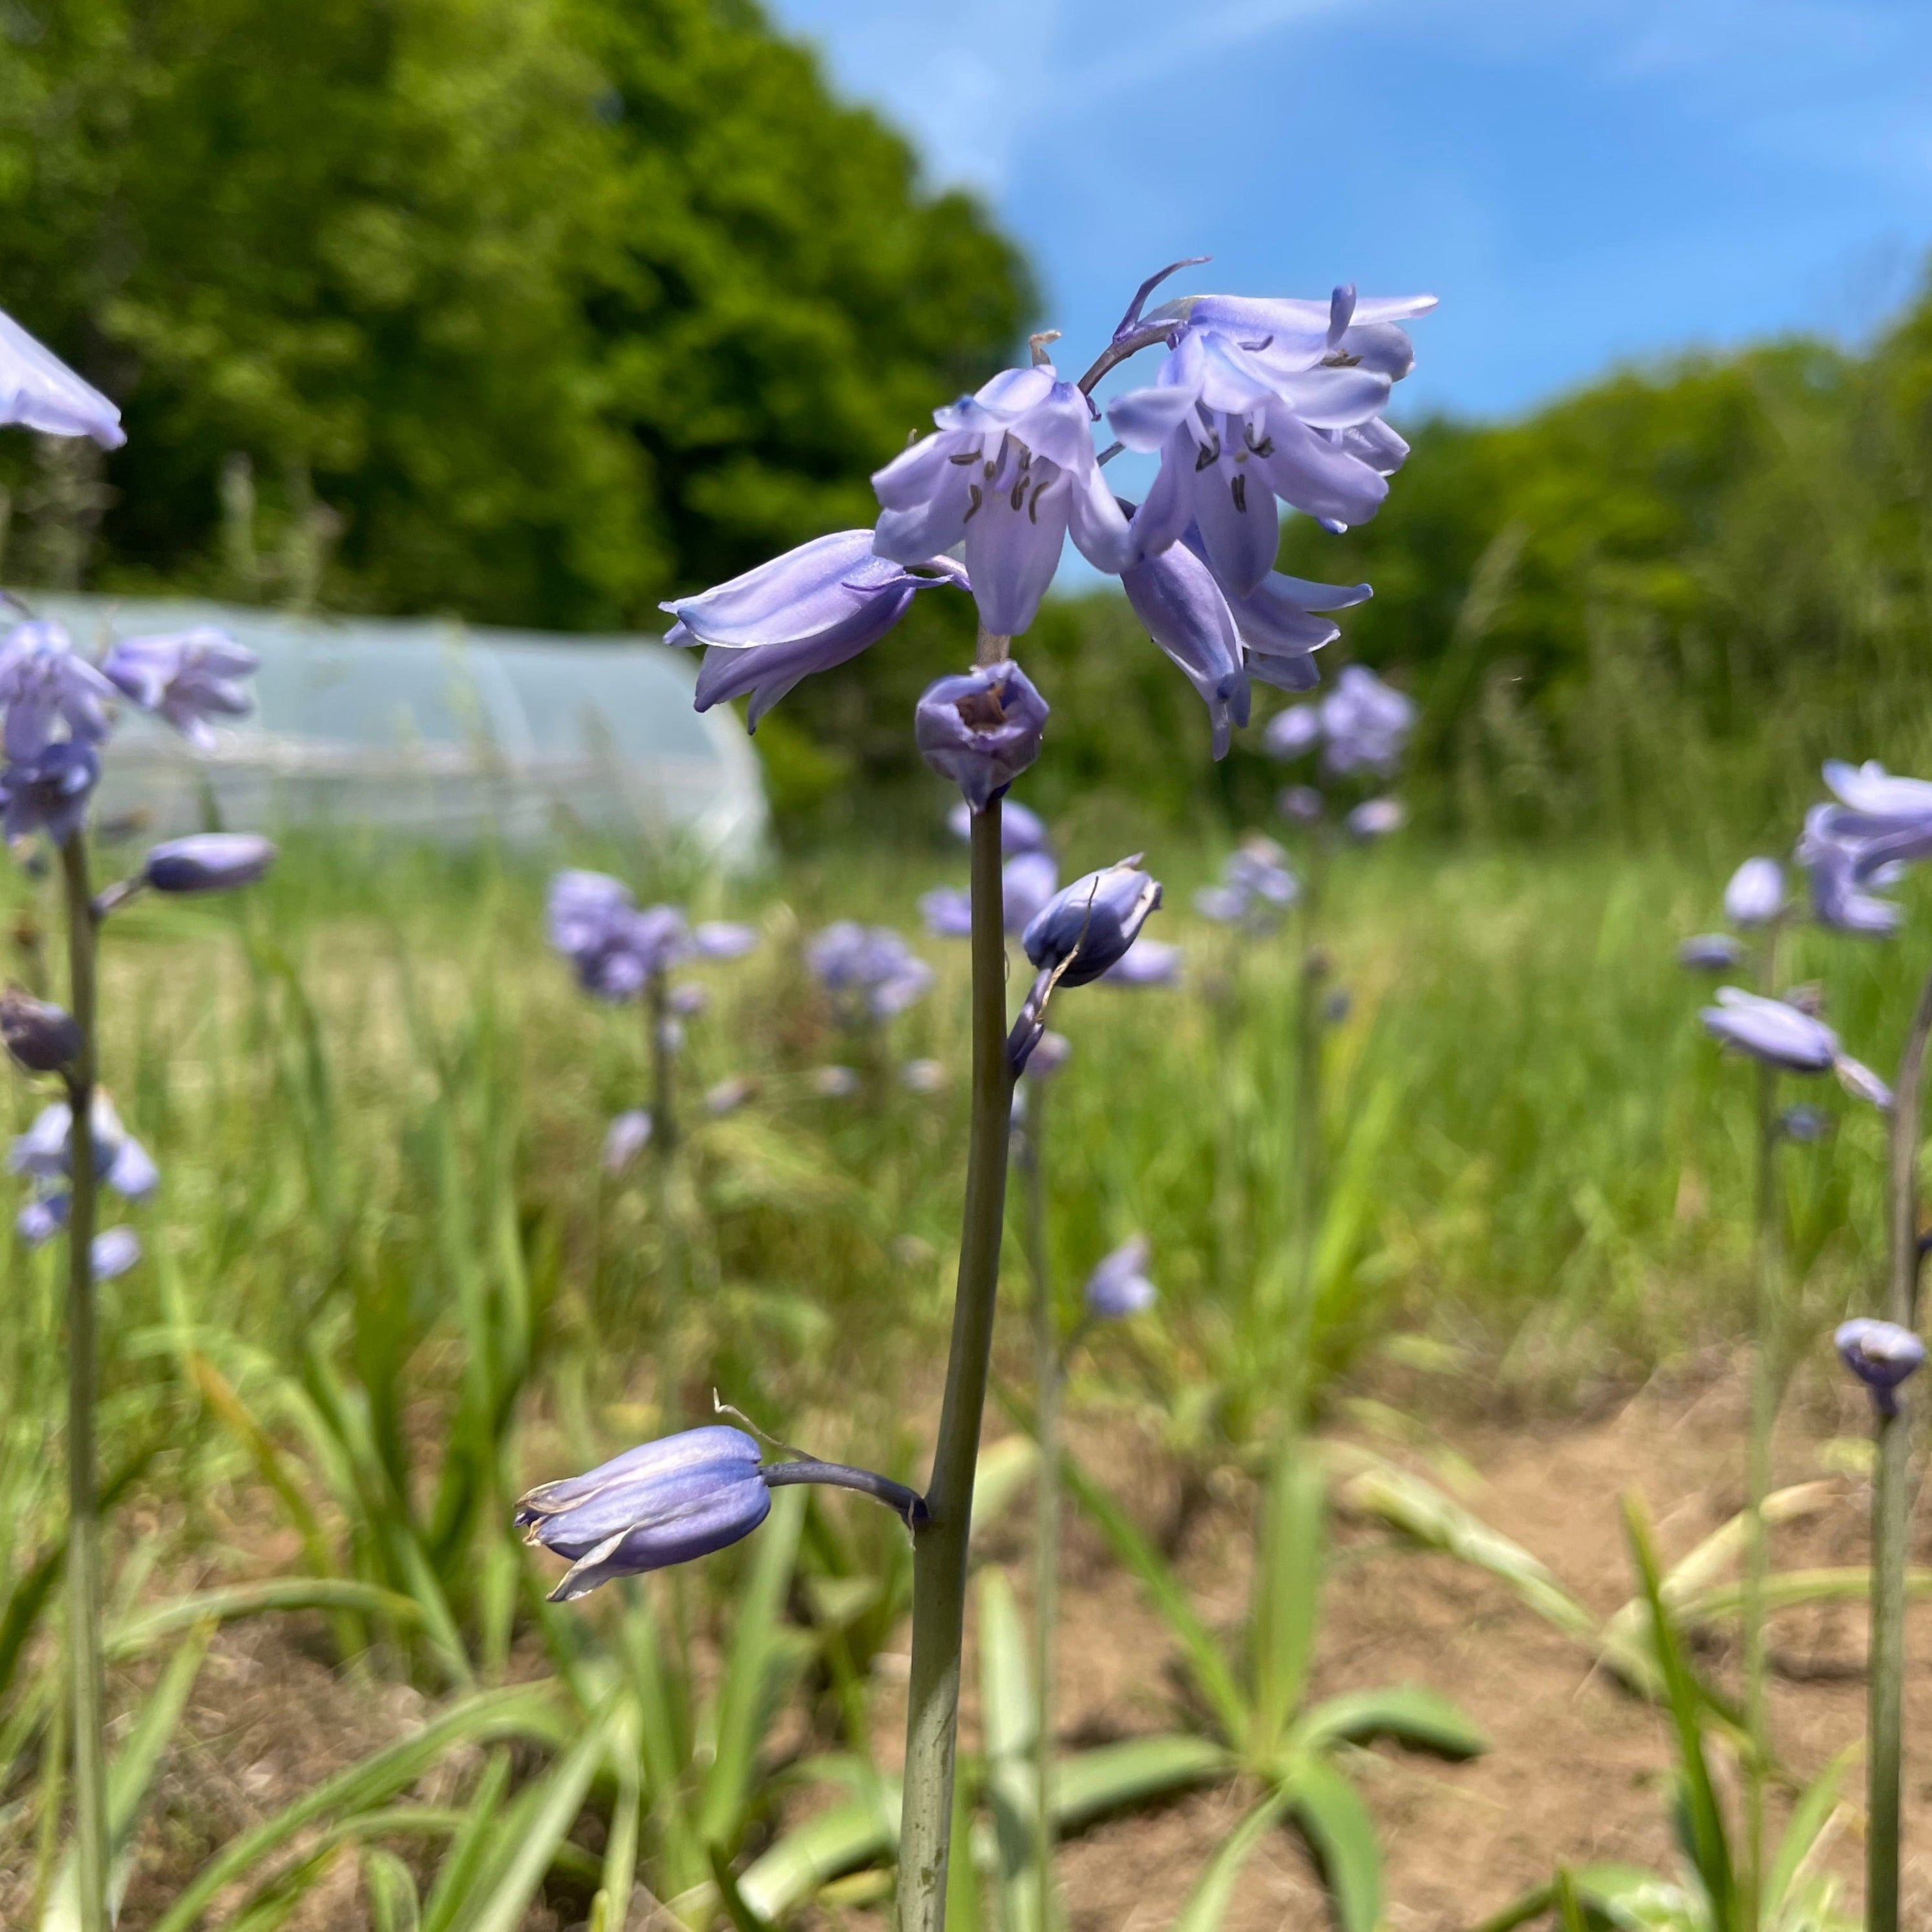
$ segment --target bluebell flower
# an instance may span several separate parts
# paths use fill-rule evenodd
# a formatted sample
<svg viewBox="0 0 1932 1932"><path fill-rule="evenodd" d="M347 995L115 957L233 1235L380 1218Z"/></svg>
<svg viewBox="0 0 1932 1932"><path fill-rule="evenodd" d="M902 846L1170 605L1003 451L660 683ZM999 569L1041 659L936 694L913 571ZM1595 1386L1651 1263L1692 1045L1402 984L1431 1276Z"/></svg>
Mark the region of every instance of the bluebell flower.
<svg viewBox="0 0 1932 1932"><path fill-rule="evenodd" d="M126 639L114 644L100 668L104 676L138 706L164 719L200 750L212 750L216 742L212 719L245 716L253 708L253 698L242 682L259 670L260 657L217 628L204 626L176 633Z"/></svg>
<svg viewBox="0 0 1932 1932"><path fill-rule="evenodd" d="M1888 1418L1898 1414L1896 1390L1923 1365L1927 1352L1922 1340L1912 1330L1887 1321L1858 1317L1841 1324L1834 1332L1834 1342L1845 1366L1868 1388L1878 1413Z"/></svg>
<svg viewBox="0 0 1932 1932"><path fill-rule="evenodd" d="M1010 857L1024 853L1051 850L1051 838L1044 822L1031 810L1010 796L1003 801L1001 818L1002 852ZM970 842L973 814L970 807L962 800L952 808L947 815L948 826L962 842Z"/></svg>
<svg viewBox="0 0 1932 1932"><path fill-rule="evenodd" d="M1724 913L1734 925L1748 928L1772 924L1780 915L1784 907L1784 883L1782 868L1774 859L1758 856L1744 860L1728 883L1724 894Z"/></svg>
<svg viewBox="0 0 1932 1932"><path fill-rule="evenodd" d="M748 955L758 944L758 934L753 926L738 922L704 921L692 927L690 935L692 954L697 958L716 961L734 959Z"/></svg>
<svg viewBox="0 0 1932 1932"><path fill-rule="evenodd" d="M1783 1108L1778 1118L1778 1130L1783 1138L1807 1144L1822 1140L1830 1129L1830 1117L1822 1109L1810 1106L1796 1105Z"/></svg>
<svg viewBox="0 0 1932 1932"><path fill-rule="evenodd" d="M29 1247L42 1246L67 1226L71 1198L65 1192L38 1195L23 1205L16 1215L15 1226L17 1236Z"/></svg>
<svg viewBox="0 0 1932 1932"><path fill-rule="evenodd" d="M1049 708L1017 664L1006 659L936 680L921 696L915 709L914 740L929 767L958 784L971 809L981 812L1034 762L1038 754Z"/></svg>
<svg viewBox="0 0 1932 1932"><path fill-rule="evenodd" d="M37 999L16 986L9 986L0 995L0 1040L17 1064L30 1072L47 1073L61 1071L77 1057L85 1041L77 1023L59 1006Z"/></svg>
<svg viewBox="0 0 1932 1932"><path fill-rule="evenodd" d="M98 744L109 735L109 718L104 704L118 696L116 687L74 650L65 627L51 620L34 620L16 625L0 641L0 709L4 711L4 746L9 764L30 764L41 758L54 742L56 725L64 724L68 737L85 745Z"/></svg>
<svg viewBox="0 0 1932 1932"><path fill-rule="evenodd" d="M1263 748L1271 755L1286 762L1312 751L1322 742L1322 730L1320 710L1315 704L1303 704L1288 706L1270 719L1263 731ZM1312 790L1304 786L1298 790Z"/></svg>
<svg viewBox="0 0 1932 1932"><path fill-rule="evenodd" d="M606 1172L614 1174L623 1172L649 1144L653 1130L652 1116L646 1110L634 1109L622 1112L611 1120L607 1129L602 1149L602 1163Z"/></svg>
<svg viewBox="0 0 1932 1932"><path fill-rule="evenodd" d="M1060 1034L1048 1030L1042 1033L1028 1058L1025 1071L1027 1079L1036 1082L1051 1078L1070 1058L1072 1051L1070 1041Z"/></svg>
<svg viewBox="0 0 1932 1932"><path fill-rule="evenodd" d="M754 729L764 714L806 676L848 662L870 647L901 621L919 590L949 583L967 588L964 572L952 560L933 552L908 560L913 570L874 554L872 532L856 530L821 536L716 588L662 605L676 619L665 638L673 646L706 646L697 684L694 704L700 712L724 700L749 694L747 727Z"/></svg>
<svg viewBox="0 0 1932 1932"><path fill-rule="evenodd" d="M1084 876L1058 892L1025 928L1022 945L1038 973L1009 1037L1009 1060L1016 1074L1022 1071L1043 1030L1048 1003L1058 986L1089 984L1118 964L1137 940L1147 919L1161 902L1160 884L1138 867L1138 854Z"/></svg>
<svg viewBox="0 0 1932 1932"><path fill-rule="evenodd" d="M133 1229L123 1226L111 1228L94 1237L90 1249L91 1272L96 1282L108 1281L128 1272L140 1261L142 1252L141 1240Z"/></svg>
<svg viewBox="0 0 1932 1932"><path fill-rule="evenodd" d="M1294 824L1306 826L1318 824L1324 815L1324 802L1320 792L1312 786L1302 784L1286 786L1276 795L1276 809L1282 817ZM1294 707L1304 711L1310 707Z"/></svg>
<svg viewBox="0 0 1932 1932"><path fill-rule="evenodd" d="M972 928L970 893L966 889L946 886L934 887L920 896L918 904L928 934L935 938L962 940L970 938Z"/></svg>
<svg viewBox="0 0 1932 1932"><path fill-rule="evenodd" d="M1008 933L1020 933L1058 889L1058 866L1050 851L1035 850L1017 853L1003 868L1003 922ZM927 930L934 938L969 939L972 930L970 893L964 888L936 887L923 894L918 902Z"/></svg>
<svg viewBox="0 0 1932 1932"><path fill-rule="evenodd" d="M1096 1319L1110 1321L1124 1319L1144 1312L1157 1300L1157 1290L1145 1274L1150 1256L1150 1246L1145 1236L1136 1235L1106 1257L1094 1269L1085 1283L1083 1298L1088 1313Z"/></svg>
<svg viewBox="0 0 1932 1932"><path fill-rule="evenodd" d="M38 831L56 845L63 844L81 830L100 774L99 760L91 744L74 739L49 744L36 756L7 765L0 775L0 833L9 844Z"/></svg>
<svg viewBox="0 0 1932 1932"><path fill-rule="evenodd" d="M1349 664L1340 672L1334 689L1321 701L1319 708L1324 768L1340 776L1365 771L1386 776L1398 765L1418 715L1414 704L1360 665Z"/></svg>
<svg viewBox="0 0 1932 1932"><path fill-rule="evenodd" d="M1406 808L1397 800L1384 796L1366 800L1353 808L1344 819L1344 829L1351 837L1366 843L1387 836L1400 829L1407 820Z"/></svg>
<svg viewBox="0 0 1932 1932"><path fill-rule="evenodd" d="M1004 370L975 393L934 412L937 430L903 452L872 478L882 511L873 542L878 556L908 565L964 546L965 566L984 628L998 635L1018 636L1029 628L1057 569L1066 536L1096 568L1117 574L1133 560L1127 524L1098 468L1088 404L1076 384L1061 380L1048 362L1028 368Z"/></svg>
<svg viewBox="0 0 1932 1932"><path fill-rule="evenodd" d="M1860 873L1869 844L1840 834L1840 808L1821 804L1808 812L1796 856L1806 876L1814 917L1828 928L1852 936L1886 938L1897 932L1904 919L1901 908L1866 889Z"/></svg>
<svg viewBox="0 0 1932 1932"><path fill-rule="evenodd" d="M277 856L277 848L268 839L255 835L237 833L204 833L189 836L154 847L147 855L142 877L155 890L173 895L197 895L224 892L256 883L266 876Z"/></svg>
<svg viewBox="0 0 1932 1932"><path fill-rule="evenodd" d="M94 1168L97 1176L128 1198L144 1199L158 1184L158 1172L143 1147L128 1132L106 1090L96 1089L92 1112ZM67 1102L61 1100L42 1108L26 1132L13 1142L6 1160L9 1170L49 1182L64 1181L70 1174L71 1112Z"/></svg>
<svg viewBox="0 0 1932 1932"><path fill-rule="evenodd" d="M758 1442L740 1430L715 1425L694 1429L628 1450L585 1474L542 1485L526 1494L517 1505L514 1520L527 1539L571 1560L572 1566L550 1596L552 1601L572 1601L614 1577L644 1573L694 1559L738 1541L758 1528L770 1512L770 1499Z"/></svg>
<svg viewBox="0 0 1932 1932"><path fill-rule="evenodd" d="M1819 1018L1786 1001L1754 994L1735 987L1724 987L1717 993L1718 1005L1703 1010L1700 1017L1707 1030L1723 1042L1765 1064L1789 1072L1809 1074L1834 1072L1847 1090L1882 1108L1889 1108L1892 1099L1888 1088L1870 1069L1844 1054L1837 1034Z"/></svg>
<svg viewBox="0 0 1932 1932"><path fill-rule="evenodd" d="M934 976L931 968L910 950L898 933L887 928L866 928L851 921L839 921L816 935L806 948L806 963L827 992L873 1020L884 1021L906 1010L929 990Z"/></svg>
<svg viewBox="0 0 1932 1932"><path fill-rule="evenodd" d="M1227 861L1221 884L1196 894L1196 908L1204 916L1220 922L1235 923L1257 919L1265 923L1273 914L1293 904L1299 896L1299 884L1286 866L1282 848L1272 840L1255 834L1243 842Z"/></svg>
<svg viewBox="0 0 1932 1932"><path fill-rule="evenodd" d="M1254 591L1273 565L1279 541L1278 498L1338 529L1372 517L1387 494L1386 476L1406 456L1406 446L1377 420L1387 405L1391 383L1409 364L1378 339L1373 355L1354 356L1342 346L1358 310L1353 290L1336 290L1322 330L1238 328L1227 320L1235 314L1292 314L1309 307L1218 298L1186 298L1156 314L1175 321L1178 334L1151 386L1120 394L1108 406L1108 423L1128 448L1161 453L1161 470L1134 520L1133 534L1141 555L1156 554L1198 524L1216 577L1239 593ZM1400 314L1420 313L1420 308L1395 304Z"/></svg>
<svg viewBox="0 0 1932 1932"><path fill-rule="evenodd" d="M1694 936L1681 943L1677 952L1678 964L1688 970L1717 973L1730 972L1743 963L1747 950L1739 940L1730 934L1708 934Z"/></svg>
<svg viewBox="0 0 1932 1932"><path fill-rule="evenodd" d="M639 910L622 883L602 874L572 869L559 872L553 879L546 910L551 945L570 961L582 988L596 997L618 1004L637 998L650 982L690 958L697 947L685 915L675 907L662 904Z"/></svg>
<svg viewBox="0 0 1932 1932"><path fill-rule="evenodd" d="M108 451L125 443L118 406L81 379L9 315L0 311L0 424L16 424L51 435L88 437Z"/></svg>

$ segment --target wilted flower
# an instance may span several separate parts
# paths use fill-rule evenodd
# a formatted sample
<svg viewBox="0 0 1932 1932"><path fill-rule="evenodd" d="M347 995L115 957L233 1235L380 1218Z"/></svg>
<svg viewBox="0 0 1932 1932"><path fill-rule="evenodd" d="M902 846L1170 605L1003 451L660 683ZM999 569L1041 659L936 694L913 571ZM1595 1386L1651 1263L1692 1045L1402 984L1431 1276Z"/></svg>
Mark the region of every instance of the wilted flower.
<svg viewBox="0 0 1932 1932"><path fill-rule="evenodd" d="M1834 1342L1845 1366L1868 1388L1878 1413L1888 1418L1898 1415L1896 1389L1924 1363L1926 1346L1914 1331L1889 1322L1860 1317L1841 1324L1834 1332Z"/></svg>
<svg viewBox="0 0 1932 1932"><path fill-rule="evenodd" d="M206 833L189 836L155 846L148 854L142 877L155 890L177 896L218 892L255 884L266 874L278 854L274 844L256 834Z"/></svg>
<svg viewBox="0 0 1932 1932"><path fill-rule="evenodd" d="M1009 1056L1016 1073L1022 1070L1043 1029L1047 1003L1058 986L1090 984L1118 962L1136 940L1148 917L1160 904L1161 886L1138 867L1138 854L1084 876L1058 893L1025 928L1022 944L1038 974L1009 1038Z"/></svg>
<svg viewBox="0 0 1932 1932"><path fill-rule="evenodd" d="M137 1234L125 1226L111 1228L94 1237L89 1250L92 1276L98 1282L114 1279L130 1270L140 1260L143 1250Z"/></svg>
<svg viewBox="0 0 1932 1932"><path fill-rule="evenodd" d="M140 708L161 717L202 751L212 749L216 742L211 719L247 716L254 702L240 681L260 668L259 656L213 626L200 626L178 633L123 640L114 644L100 667L103 676Z"/></svg>
<svg viewBox="0 0 1932 1932"><path fill-rule="evenodd" d="M815 936L806 949L807 964L829 993L853 1000L870 1018L883 1022L906 1010L929 990L933 978L932 968L910 949L898 934L888 928L865 928L852 921L838 921Z"/></svg>
<svg viewBox="0 0 1932 1932"><path fill-rule="evenodd" d="M1766 998L1732 986L1719 989L1717 1006L1705 1009L1700 1016L1708 1030L1723 1042L1767 1064L1790 1072L1812 1074L1833 1070L1848 1090L1882 1108L1891 1106L1891 1092L1870 1070L1842 1053L1838 1035L1820 1020L1784 1000Z"/></svg>
<svg viewBox="0 0 1932 1932"><path fill-rule="evenodd" d="M958 784L970 808L980 812L1034 761L1039 752L1049 708L1017 664L1006 659L936 680L922 695L915 710L914 740L929 767Z"/></svg>
<svg viewBox="0 0 1932 1932"><path fill-rule="evenodd" d="M902 619L918 590L948 582L966 587L965 574L955 562L933 551L913 560L918 574L874 554L872 532L855 530L820 537L717 587L662 606L677 620L665 637L671 645L706 645L694 695L698 711L748 693L748 728L754 729L762 715L805 676L848 662L880 640Z"/></svg>
<svg viewBox="0 0 1932 1932"><path fill-rule="evenodd" d="M615 1174L628 1167L650 1142L654 1129L651 1116L646 1110L634 1109L620 1113L612 1119L607 1130L602 1150L602 1162L606 1172Z"/></svg>
<svg viewBox="0 0 1932 1932"><path fill-rule="evenodd" d="M527 1539L572 1560L572 1566L551 1594L551 1601L571 1601L616 1576L640 1574L696 1558L738 1541L759 1526L770 1510L770 1494L761 1471L760 1446L752 1437L733 1427L712 1426L694 1429L628 1450L584 1475L539 1486L520 1499L514 1519Z"/></svg>
<svg viewBox="0 0 1932 1932"><path fill-rule="evenodd" d="M1696 935L1681 943L1677 952L1678 964L1688 970L1711 972L1729 972L1741 964L1746 957L1746 948L1733 936L1726 933Z"/></svg>
<svg viewBox="0 0 1932 1932"><path fill-rule="evenodd" d="M846 1099L854 1097L860 1092L862 1084L860 1077L855 1070L842 1065L830 1064L813 1069L808 1078L813 1093L821 1097L830 1099Z"/></svg>
<svg viewBox="0 0 1932 1932"><path fill-rule="evenodd" d="M13 1059L28 1072L46 1073L59 1071L77 1058L84 1042L78 1023L61 1006L37 999L16 986L9 986L0 996L0 1037Z"/></svg>
<svg viewBox="0 0 1932 1932"><path fill-rule="evenodd" d="M756 1094L758 1082L749 1076L730 1076L712 1085L704 1094L704 1104L709 1114L719 1118L737 1110Z"/></svg>
<svg viewBox="0 0 1932 1932"><path fill-rule="evenodd" d="M10 765L32 764L53 746L56 724L64 723L70 739L84 745L96 744L107 736L110 723L102 705L117 695L115 687L74 650L65 626L52 620L35 620L16 625L0 642L0 707L4 710L4 744Z"/></svg>
<svg viewBox="0 0 1932 1932"><path fill-rule="evenodd" d="M1726 916L1736 925L1748 928L1770 924L1778 918L1784 908L1784 870L1774 859L1756 856L1743 861L1727 884L1724 898Z"/></svg>
<svg viewBox="0 0 1932 1932"><path fill-rule="evenodd" d="M1407 819L1406 808L1396 799L1384 796L1365 800L1348 813L1344 822L1345 830L1352 837L1365 843L1390 834L1401 828Z"/></svg>
<svg viewBox="0 0 1932 1932"><path fill-rule="evenodd" d="M0 311L0 424L17 424L48 434L89 437L105 450L116 449L126 442L118 406L81 379L8 314Z"/></svg>
<svg viewBox="0 0 1932 1932"><path fill-rule="evenodd" d="M1120 988L1171 988L1179 984L1184 962L1184 950L1178 945L1155 940L1143 934L1102 977L1099 983Z"/></svg>
<svg viewBox="0 0 1932 1932"><path fill-rule="evenodd" d="M1001 850L1009 856L1024 853L1048 850L1052 843L1046 825L1036 813L1010 796L1003 802L1001 819ZM973 815L971 808L962 800L949 811L946 823L954 835L964 842L970 842Z"/></svg>
<svg viewBox="0 0 1932 1932"><path fill-rule="evenodd" d="M906 1062L899 1070L902 1082L910 1092L928 1096L939 1092L946 1083L946 1070L943 1064L936 1059L922 1058Z"/></svg>
<svg viewBox="0 0 1932 1932"><path fill-rule="evenodd" d="M906 450L872 478L882 510L872 543L878 556L910 565L964 545L965 566L985 629L1010 638L1027 631L1056 572L1066 536L1097 569L1117 574L1133 559L1128 526L1096 464L1088 401L1076 384L1061 380L1048 362L1001 372L974 394L934 412L938 430Z"/></svg>
<svg viewBox="0 0 1932 1932"><path fill-rule="evenodd" d="M91 745L77 740L50 743L38 756L8 765L0 773L0 832L9 843L39 831L58 846L74 836L84 824L89 800L100 775L98 760Z"/></svg>
<svg viewBox="0 0 1932 1932"><path fill-rule="evenodd" d="M1098 1320L1120 1320L1145 1312L1157 1299L1157 1290L1144 1274L1150 1256L1150 1246L1145 1236L1136 1235L1106 1257L1094 1269L1084 1287L1084 1300L1089 1314Z"/></svg>
<svg viewBox="0 0 1932 1932"><path fill-rule="evenodd" d="M1321 792L1307 784L1295 784L1284 788L1277 795L1275 808L1281 816L1297 824L1311 825L1319 822L1325 809ZM1310 707L1294 707L1297 711L1307 711Z"/></svg>
<svg viewBox="0 0 1932 1932"><path fill-rule="evenodd" d="M1140 554L1156 554L1198 524L1216 577L1238 593L1253 591L1272 566L1279 542L1277 497L1336 527L1371 517L1388 493L1385 477L1406 454L1406 446L1376 420L1386 406L1391 382L1412 361L1401 332L1402 351L1378 338L1372 359L1355 360L1342 346L1357 309L1353 289L1337 289L1320 332L1230 322L1233 316L1281 315L1306 306L1207 296L1169 304L1150 320L1173 316L1180 328L1152 386L1118 395L1107 408L1113 432L1129 448L1161 452L1161 470L1132 526ZM1432 303L1369 304L1376 316L1418 314Z"/></svg>

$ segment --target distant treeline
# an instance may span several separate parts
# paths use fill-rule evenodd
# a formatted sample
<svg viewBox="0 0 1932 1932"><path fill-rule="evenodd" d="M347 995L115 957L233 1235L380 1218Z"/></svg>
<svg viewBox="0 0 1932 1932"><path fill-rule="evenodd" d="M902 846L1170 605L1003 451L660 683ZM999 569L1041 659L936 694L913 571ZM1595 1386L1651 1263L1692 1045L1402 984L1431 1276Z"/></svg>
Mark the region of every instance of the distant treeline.
<svg viewBox="0 0 1932 1932"><path fill-rule="evenodd" d="M1014 353L1036 306L1024 261L969 197L929 192L899 136L830 94L811 56L776 36L746 0L10 0L0 11L0 300L124 404L131 441L102 467L87 445L0 451L12 580L216 590L230 596L584 629L650 624L665 593L715 581L828 527L870 520L867 476L950 396ZM1381 517L1339 540L1297 520L1283 542L1285 568L1376 588L1335 650L1383 668L1424 704L1411 794L1423 818L1448 830L1738 838L1787 824L1829 753L1932 768L1932 297L1855 353L1804 340L1618 373L1510 424L1426 422ZM1051 604L1024 650L1055 706L1050 755L1028 781L1040 802L1123 827L1257 818L1280 776L1246 739L1211 770L1200 705L1110 594ZM970 608L936 595L860 664L800 688L760 734L788 823L829 832L928 822L879 808L924 784L906 728L917 689L969 646Z"/></svg>
<svg viewBox="0 0 1932 1932"><path fill-rule="evenodd" d="M998 367L1032 307L1024 262L970 197L924 189L911 148L875 117L834 100L810 54L776 38L745 0L9 0L0 10L0 302L124 405L130 443L105 464L0 454L13 527L8 574L105 586L160 583L346 607L592 629L652 622L658 597L736 572L824 528L868 516L867 476L942 399Z"/></svg>

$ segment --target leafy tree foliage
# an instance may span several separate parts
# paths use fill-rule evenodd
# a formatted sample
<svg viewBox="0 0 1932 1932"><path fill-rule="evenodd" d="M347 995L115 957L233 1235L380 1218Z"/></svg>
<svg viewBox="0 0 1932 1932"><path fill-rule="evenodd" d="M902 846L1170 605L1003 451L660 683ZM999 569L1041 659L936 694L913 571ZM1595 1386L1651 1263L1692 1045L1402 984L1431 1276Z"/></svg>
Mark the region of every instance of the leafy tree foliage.
<svg viewBox="0 0 1932 1932"><path fill-rule="evenodd" d="M812 59L733 0L10 0L0 20L0 244L8 305L125 405L130 442L107 464L95 553L98 579L274 590L261 559L333 550L320 592L334 604L579 627L646 622L656 599L864 513L866 477L946 394L987 374L1016 336L1030 299L1022 262L969 199L926 192L906 145L873 117L833 100ZM26 518L74 510L76 494L15 474Z"/></svg>

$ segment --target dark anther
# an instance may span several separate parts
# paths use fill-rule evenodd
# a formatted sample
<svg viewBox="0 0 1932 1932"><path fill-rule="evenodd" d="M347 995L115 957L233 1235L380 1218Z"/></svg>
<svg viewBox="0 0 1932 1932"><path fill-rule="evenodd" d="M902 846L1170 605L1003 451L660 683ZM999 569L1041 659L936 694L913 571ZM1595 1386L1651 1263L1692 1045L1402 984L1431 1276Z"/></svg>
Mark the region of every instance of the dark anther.
<svg viewBox="0 0 1932 1932"><path fill-rule="evenodd" d="M1028 513L1030 522L1037 525L1037 506L1042 494L1047 486L1046 482L1043 480L1034 488L1028 505Z"/></svg>
<svg viewBox="0 0 1932 1932"><path fill-rule="evenodd" d="M990 688L975 691L956 701L956 708L964 724L974 730L994 730L1005 724L1006 716L998 692Z"/></svg>
<svg viewBox="0 0 1932 1932"><path fill-rule="evenodd" d="M1202 448L1198 454L1196 467L1198 472L1209 466L1218 460L1221 452L1220 440L1216 436L1210 444Z"/></svg>
<svg viewBox="0 0 1932 1932"><path fill-rule="evenodd" d="M1255 441L1252 425L1244 422L1243 425L1243 438L1247 449L1257 456L1266 458L1274 454L1274 446L1271 437L1264 437L1258 442Z"/></svg>
<svg viewBox="0 0 1932 1932"><path fill-rule="evenodd" d="M1016 512L1021 508L1027 492L1028 476L1023 466L1016 476L1010 494L1010 507Z"/></svg>
<svg viewBox="0 0 1932 1932"><path fill-rule="evenodd" d="M979 453L976 450L954 452L948 459L952 464L963 466L970 465L979 459Z"/></svg>
<svg viewBox="0 0 1932 1932"><path fill-rule="evenodd" d="M1336 350L1324 356L1321 366L1328 368L1350 368L1358 366L1360 358L1359 356Z"/></svg>
<svg viewBox="0 0 1932 1932"><path fill-rule="evenodd" d="M962 522L970 521L982 506L982 494L980 485L976 482L969 486L970 505Z"/></svg>
<svg viewBox="0 0 1932 1932"><path fill-rule="evenodd" d="M1231 490L1234 507L1238 512L1245 513L1246 508L1245 497L1246 473L1237 471L1232 480Z"/></svg>

